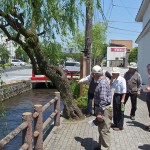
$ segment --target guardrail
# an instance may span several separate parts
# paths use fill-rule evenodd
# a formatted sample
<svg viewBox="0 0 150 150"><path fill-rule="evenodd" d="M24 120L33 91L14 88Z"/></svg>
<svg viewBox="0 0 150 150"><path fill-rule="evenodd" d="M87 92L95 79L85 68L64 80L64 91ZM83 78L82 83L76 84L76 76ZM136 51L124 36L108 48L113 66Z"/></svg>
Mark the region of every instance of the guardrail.
<svg viewBox="0 0 150 150"><path fill-rule="evenodd" d="M21 132L22 132L22 145L19 150L42 150L43 148L43 132L44 130L54 118L54 125L59 126L60 124L60 93L58 92L54 92L55 98L51 100L46 104L43 106L40 104L34 105L34 112L33 114L30 112L26 112L22 114L22 124L21 124L0 141L0 149L1 149L13 139ZM53 111L44 123L43 121L43 115L44 111L48 109L53 103L54 105L54 113ZM34 124L33 121L32 120L34 120ZM33 115L33 117L31 116ZM33 126L34 125L34 128Z"/></svg>

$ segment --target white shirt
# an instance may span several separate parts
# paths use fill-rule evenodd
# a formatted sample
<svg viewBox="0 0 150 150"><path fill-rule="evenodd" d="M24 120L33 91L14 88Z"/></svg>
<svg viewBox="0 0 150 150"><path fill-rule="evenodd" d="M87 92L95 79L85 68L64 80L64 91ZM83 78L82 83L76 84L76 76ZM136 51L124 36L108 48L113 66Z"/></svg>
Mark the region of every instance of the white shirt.
<svg viewBox="0 0 150 150"><path fill-rule="evenodd" d="M114 93L122 94L127 92L125 91L127 90L126 87L126 81L122 76L118 76L118 78L113 81L111 88L114 88Z"/></svg>
<svg viewBox="0 0 150 150"><path fill-rule="evenodd" d="M79 80L79 83L84 83L89 84L92 79L92 76L90 75L87 76Z"/></svg>

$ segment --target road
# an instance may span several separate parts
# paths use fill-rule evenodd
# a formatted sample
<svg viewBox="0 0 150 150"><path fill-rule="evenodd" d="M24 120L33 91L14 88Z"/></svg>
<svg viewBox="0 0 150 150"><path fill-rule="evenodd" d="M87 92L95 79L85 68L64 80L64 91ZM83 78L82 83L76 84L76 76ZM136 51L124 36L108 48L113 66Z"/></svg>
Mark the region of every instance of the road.
<svg viewBox="0 0 150 150"><path fill-rule="evenodd" d="M16 68L14 67L12 68L8 68L7 67L6 72L2 73L1 76L2 81L6 83L11 81L14 80L29 80L32 75L32 68L31 70L28 66L28 70L26 66L26 68L16 67ZM126 68L119 68L121 73L121 75L122 77L127 70ZM112 68L109 68L105 67L102 69L107 70L110 72L111 72Z"/></svg>
<svg viewBox="0 0 150 150"><path fill-rule="evenodd" d="M18 68L17 70L17 67L15 71L7 71L1 74L1 80L6 83L7 83L14 80L29 80L32 74L32 69L22 69Z"/></svg>

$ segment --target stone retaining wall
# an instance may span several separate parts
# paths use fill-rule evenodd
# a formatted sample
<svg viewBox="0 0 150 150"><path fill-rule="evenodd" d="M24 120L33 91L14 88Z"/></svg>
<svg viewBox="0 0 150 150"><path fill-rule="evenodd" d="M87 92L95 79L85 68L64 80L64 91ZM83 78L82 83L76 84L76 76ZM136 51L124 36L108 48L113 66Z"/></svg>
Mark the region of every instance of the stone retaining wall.
<svg viewBox="0 0 150 150"><path fill-rule="evenodd" d="M0 100L2 101L15 96L27 91L32 89L32 84L30 80L22 80L20 81L12 81L1 86L0 87Z"/></svg>

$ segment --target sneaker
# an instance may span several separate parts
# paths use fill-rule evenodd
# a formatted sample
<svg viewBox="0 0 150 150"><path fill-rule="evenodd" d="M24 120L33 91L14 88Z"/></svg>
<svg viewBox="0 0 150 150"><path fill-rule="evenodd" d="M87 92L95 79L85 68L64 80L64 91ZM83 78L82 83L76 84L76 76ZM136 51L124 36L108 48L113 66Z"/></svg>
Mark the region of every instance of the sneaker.
<svg viewBox="0 0 150 150"><path fill-rule="evenodd" d="M113 130L118 131L122 131L124 129L122 128L113 128Z"/></svg>
<svg viewBox="0 0 150 150"><path fill-rule="evenodd" d="M132 120L135 120L135 117L134 116L130 116L131 121Z"/></svg>

